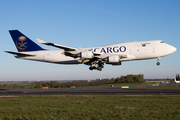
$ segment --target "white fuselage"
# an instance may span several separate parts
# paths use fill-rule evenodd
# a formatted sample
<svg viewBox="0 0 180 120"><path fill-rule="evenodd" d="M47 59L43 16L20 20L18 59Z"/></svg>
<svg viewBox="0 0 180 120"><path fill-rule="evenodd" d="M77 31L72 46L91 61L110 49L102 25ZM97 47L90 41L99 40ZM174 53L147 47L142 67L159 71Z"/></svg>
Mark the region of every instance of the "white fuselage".
<svg viewBox="0 0 180 120"><path fill-rule="evenodd" d="M128 56L125 58L121 58L120 61L121 61L140 60L156 58L162 57L167 55L171 54L176 51L176 48L168 44L167 44L160 40L155 40L151 41L147 41L133 42L122 43L105 46L99 47L80 48L76 52L78 53L79 51L83 52L84 51L92 51L95 53L100 53L102 58L113 55L122 55L124 54ZM41 50L43 51L24 52L21 53L27 53L36 55L34 56L29 56L23 57L15 56L18 58L32 60L46 62L61 64L82 64L77 60L80 58L75 58L63 55L64 51L65 50Z"/></svg>
<svg viewBox="0 0 180 120"><path fill-rule="evenodd" d="M180 80L176 80L176 78L174 78L175 83L179 84L180 82Z"/></svg>

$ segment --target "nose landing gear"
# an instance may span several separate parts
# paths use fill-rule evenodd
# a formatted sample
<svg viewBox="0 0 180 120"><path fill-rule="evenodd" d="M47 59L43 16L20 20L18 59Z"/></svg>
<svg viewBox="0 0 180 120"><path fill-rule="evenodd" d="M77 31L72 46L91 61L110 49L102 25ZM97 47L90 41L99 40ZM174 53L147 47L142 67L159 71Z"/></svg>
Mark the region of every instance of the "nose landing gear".
<svg viewBox="0 0 180 120"><path fill-rule="evenodd" d="M159 62L156 63L158 67L160 64L160 62Z"/></svg>
<svg viewBox="0 0 180 120"><path fill-rule="evenodd" d="M158 62L156 63L158 67L160 64L159 59L160 61L160 57L159 56L157 60Z"/></svg>

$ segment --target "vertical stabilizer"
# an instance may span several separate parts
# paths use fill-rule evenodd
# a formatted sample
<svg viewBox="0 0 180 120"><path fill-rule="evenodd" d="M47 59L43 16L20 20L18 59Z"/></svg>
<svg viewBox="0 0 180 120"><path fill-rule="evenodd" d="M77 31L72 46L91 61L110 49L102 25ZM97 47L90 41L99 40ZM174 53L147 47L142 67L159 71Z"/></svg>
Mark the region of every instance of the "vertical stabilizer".
<svg viewBox="0 0 180 120"><path fill-rule="evenodd" d="M19 31L17 30L9 30L9 32L11 36L18 51L21 52L35 51L44 50L43 48L42 48L27 37Z"/></svg>

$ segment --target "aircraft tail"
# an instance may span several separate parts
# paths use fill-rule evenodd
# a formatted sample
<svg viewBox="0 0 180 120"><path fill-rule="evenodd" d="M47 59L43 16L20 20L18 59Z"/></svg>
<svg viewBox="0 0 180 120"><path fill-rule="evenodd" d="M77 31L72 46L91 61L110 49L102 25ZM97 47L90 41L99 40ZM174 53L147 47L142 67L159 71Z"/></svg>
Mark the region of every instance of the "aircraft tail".
<svg viewBox="0 0 180 120"><path fill-rule="evenodd" d="M20 32L21 31L15 30L9 30L9 32L11 36L18 51L21 52L35 51L44 50L44 49L40 47L40 46L35 43L30 39Z"/></svg>

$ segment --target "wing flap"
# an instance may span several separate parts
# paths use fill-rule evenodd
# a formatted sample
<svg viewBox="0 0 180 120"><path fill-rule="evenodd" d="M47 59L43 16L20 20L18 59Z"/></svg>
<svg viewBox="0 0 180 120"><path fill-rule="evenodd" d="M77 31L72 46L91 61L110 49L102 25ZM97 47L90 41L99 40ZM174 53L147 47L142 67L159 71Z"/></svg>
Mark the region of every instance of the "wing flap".
<svg viewBox="0 0 180 120"><path fill-rule="evenodd" d="M52 43L49 43L39 38L36 38L39 43L44 44L50 46L52 46L58 48L63 49L67 51L76 51L78 49L74 48L65 46Z"/></svg>
<svg viewBox="0 0 180 120"><path fill-rule="evenodd" d="M121 56L120 54L120 58L127 58L127 55L126 54L122 54Z"/></svg>

